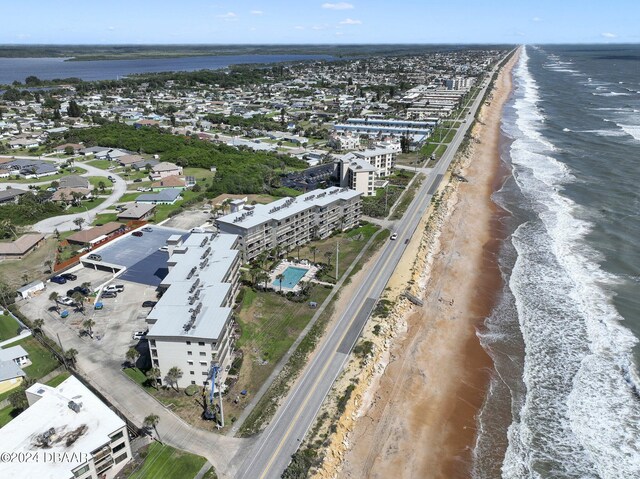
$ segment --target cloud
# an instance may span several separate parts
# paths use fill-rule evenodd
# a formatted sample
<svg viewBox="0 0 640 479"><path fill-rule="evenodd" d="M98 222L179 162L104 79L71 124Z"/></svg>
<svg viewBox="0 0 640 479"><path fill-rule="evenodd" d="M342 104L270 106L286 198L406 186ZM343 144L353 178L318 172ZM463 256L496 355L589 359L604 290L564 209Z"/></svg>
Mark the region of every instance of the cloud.
<svg viewBox="0 0 640 479"><path fill-rule="evenodd" d="M361 22L363 21L354 19L348 18L340 22L341 25L359 25L363 23Z"/></svg>
<svg viewBox="0 0 640 479"><path fill-rule="evenodd" d="M220 18L226 20L226 21L235 20L237 19L237 14L236 14L233 12L227 12L227 13L219 15L217 15L217 18Z"/></svg>
<svg viewBox="0 0 640 479"><path fill-rule="evenodd" d="M543 20L541 18L536 16L537 17L533 17L532 20L534 22L539 22Z"/></svg>
<svg viewBox="0 0 640 479"><path fill-rule="evenodd" d="M326 9L337 10L343 10L354 9L354 7L352 4L344 2L339 2L337 3L324 3L322 4L322 8Z"/></svg>
<svg viewBox="0 0 640 479"><path fill-rule="evenodd" d="M251 10L250 13L252 15L263 15L264 13L263 11L259 10Z"/></svg>
<svg viewBox="0 0 640 479"><path fill-rule="evenodd" d="M295 26L294 29L297 30L303 30L306 28L302 26Z"/></svg>
<svg viewBox="0 0 640 479"><path fill-rule="evenodd" d="M616 38L617 36L616 34L608 32L605 32L601 34L602 37L611 39L612 38Z"/></svg>

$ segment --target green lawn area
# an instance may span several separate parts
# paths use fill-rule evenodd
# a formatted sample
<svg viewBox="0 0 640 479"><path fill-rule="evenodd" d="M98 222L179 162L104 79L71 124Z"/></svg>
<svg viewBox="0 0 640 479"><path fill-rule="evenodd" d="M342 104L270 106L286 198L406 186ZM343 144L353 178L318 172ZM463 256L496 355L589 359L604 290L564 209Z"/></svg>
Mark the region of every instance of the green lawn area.
<svg viewBox="0 0 640 479"><path fill-rule="evenodd" d="M93 194L110 194L111 190L112 182L105 177L97 176L89 176L88 179L90 183L94 187ZM104 183L105 188L104 192L100 191L99 186L100 182Z"/></svg>
<svg viewBox="0 0 640 479"><path fill-rule="evenodd" d="M442 143L449 143L454 140L453 139L458 130L454 129L448 132Z"/></svg>
<svg viewBox="0 0 640 479"><path fill-rule="evenodd" d="M0 342L11 338L17 335L20 326L11 316L7 315L0 315Z"/></svg>
<svg viewBox="0 0 640 479"><path fill-rule="evenodd" d="M97 197L87 201L82 201L81 205L69 207L64 213L66 215L76 213L81 213L92 209L99 205L107 199L104 197Z"/></svg>
<svg viewBox="0 0 640 479"><path fill-rule="evenodd" d="M92 224L93 225L101 224L105 224L109 222L113 222L117 221L117 213L113 212L114 213L105 213L97 215L95 219Z"/></svg>
<svg viewBox="0 0 640 479"><path fill-rule="evenodd" d="M12 344L9 346L20 345L29 353L29 358L33 364L24 368L23 369L28 376L33 379L38 379L44 376L60 366L60 364L52 354L33 337L29 337Z"/></svg>
<svg viewBox="0 0 640 479"><path fill-rule="evenodd" d="M54 237L50 237L43 242L40 246L21 260L5 260L0 262L0 277L12 287L17 288L31 281L38 279L44 279L48 270L44 263L49 260L55 261L55 251L57 242ZM23 279L25 273L28 277L28 282Z"/></svg>
<svg viewBox="0 0 640 479"><path fill-rule="evenodd" d="M0 410L0 428L7 424L9 422L18 415L18 414L17 410L14 410L13 406L9 405Z"/></svg>
<svg viewBox="0 0 640 479"><path fill-rule="evenodd" d="M55 387L62 383L65 380L70 377L71 374L67 371L64 372L59 374L53 378L46 382L46 385L53 387Z"/></svg>
<svg viewBox="0 0 640 479"><path fill-rule="evenodd" d="M95 160L88 161L85 163L94 167L106 170L110 167L114 165L114 163L108 160L101 160L93 159Z"/></svg>
<svg viewBox="0 0 640 479"><path fill-rule="evenodd" d="M435 154L436 158L440 159L445 152L447 148L447 145L441 145L436 149Z"/></svg>
<svg viewBox="0 0 640 479"><path fill-rule="evenodd" d="M131 193L126 193L120 198L119 202L121 203L135 201L136 197L144 193L136 191Z"/></svg>
<svg viewBox="0 0 640 479"><path fill-rule="evenodd" d="M199 471L206 462L204 458L175 449L169 446L154 442L149 445L146 458L141 468L129 476L129 479L172 479L176 478L185 479L192 479Z"/></svg>
<svg viewBox="0 0 640 479"><path fill-rule="evenodd" d="M207 181L212 179L216 174L208 169L200 168L188 167L183 169L183 176L194 176L197 182Z"/></svg>
<svg viewBox="0 0 640 479"><path fill-rule="evenodd" d="M168 218L170 213L175 210L179 209L184 202L192 199L198 196L201 193L196 193L190 190L184 190L180 195L184 198L178 201L172 205L167 204L157 205L154 214L152 218L153 222L157 223L162 221Z"/></svg>
<svg viewBox="0 0 640 479"><path fill-rule="evenodd" d="M393 187L384 188L378 189L375 196L363 197L362 204L363 208L362 209L364 215L376 218L385 218L388 214L391 207L399 197L403 190L403 188Z"/></svg>

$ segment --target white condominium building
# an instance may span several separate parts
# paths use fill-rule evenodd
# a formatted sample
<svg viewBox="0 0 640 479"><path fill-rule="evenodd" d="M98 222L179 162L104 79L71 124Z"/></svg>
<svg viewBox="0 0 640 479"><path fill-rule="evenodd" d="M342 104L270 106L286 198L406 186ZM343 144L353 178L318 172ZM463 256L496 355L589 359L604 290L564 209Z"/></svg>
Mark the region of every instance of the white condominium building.
<svg viewBox="0 0 640 479"><path fill-rule="evenodd" d="M232 347L232 308L239 285L239 268L241 261L238 236L230 234L192 233L185 239L178 235L171 236L167 241L169 256L168 264L169 272L160 285L163 295L147 317L150 329L147 335L153 367L159 368L161 383L167 384L166 376L170 369L178 367L182 374L177 381L177 387L185 387L192 384L203 385L208 381L212 365L218 365L221 369L220 382L224 381L230 362Z"/></svg>
<svg viewBox="0 0 640 479"><path fill-rule="evenodd" d="M262 252L277 248L283 253L317 238L325 238L335 231L345 231L358 225L361 214L361 193L345 188L331 187L326 189L317 189L294 198L283 198L265 205L245 205L242 211L229 214L216 220L218 227L221 232L240 236L240 245L245 262L253 260Z"/></svg>
<svg viewBox="0 0 640 479"><path fill-rule="evenodd" d="M395 163L396 149L387 148L376 148L367 150L350 152L337 158L335 162L336 170L336 175L340 181L340 186L350 188L366 196L375 196L376 180L385 177L389 175Z"/></svg>
<svg viewBox="0 0 640 479"><path fill-rule="evenodd" d="M32 385L26 392L29 407L0 430L0 451L17 459L0 462L0 470L4 478L66 478L84 479L113 478L132 457L126 423L77 379L71 376L55 388L39 383ZM30 460L19 460L22 456Z"/></svg>

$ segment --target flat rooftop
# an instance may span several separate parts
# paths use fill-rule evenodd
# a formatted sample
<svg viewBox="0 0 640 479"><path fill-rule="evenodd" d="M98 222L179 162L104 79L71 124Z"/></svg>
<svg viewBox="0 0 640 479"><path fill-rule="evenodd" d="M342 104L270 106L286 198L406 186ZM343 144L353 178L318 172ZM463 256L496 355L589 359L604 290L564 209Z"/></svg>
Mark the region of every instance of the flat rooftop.
<svg viewBox="0 0 640 479"><path fill-rule="evenodd" d="M88 459L91 452L110 442L110 434L123 427L125 423L92 393L75 377L71 376L55 388L37 383L28 389L29 392L42 397L0 430L0 450L4 453L31 453L40 452L40 460L26 463L19 461L2 462L2 477L54 479L72 477L71 471L82 464ZM44 453L67 453L66 461L43 461ZM46 446L38 445L38 436L50 430L56 431ZM69 408L70 400L81 405L79 411L75 412ZM72 440L77 433L77 438Z"/></svg>
<svg viewBox="0 0 640 479"><path fill-rule="evenodd" d="M226 215L220 218L216 219L216 222L240 226L244 228L250 228L264 223L270 220L281 220L313 207L318 206L322 207L330 204L339 199L344 200L349 200L361 195L361 193L346 188L334 187L323 189L317 189L301 195L297 197L290 197L282 198L265 205L259 204L253 205L252 210L244 210Z"/></svg>

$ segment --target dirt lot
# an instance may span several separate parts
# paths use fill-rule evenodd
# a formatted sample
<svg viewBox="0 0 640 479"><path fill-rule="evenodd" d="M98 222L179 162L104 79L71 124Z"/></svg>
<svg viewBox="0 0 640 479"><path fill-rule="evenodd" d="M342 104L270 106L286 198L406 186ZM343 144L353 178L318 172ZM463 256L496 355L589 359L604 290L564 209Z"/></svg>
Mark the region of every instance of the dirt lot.
<svg viewBox="0 0 640 479"><path fill-rule="evenodd" d="M209 221L211 214L210 208L199 208L197 209L190 209L167 220L163 225L167 227L180 229L189 230L195 227L200 227Z"/></svg>

